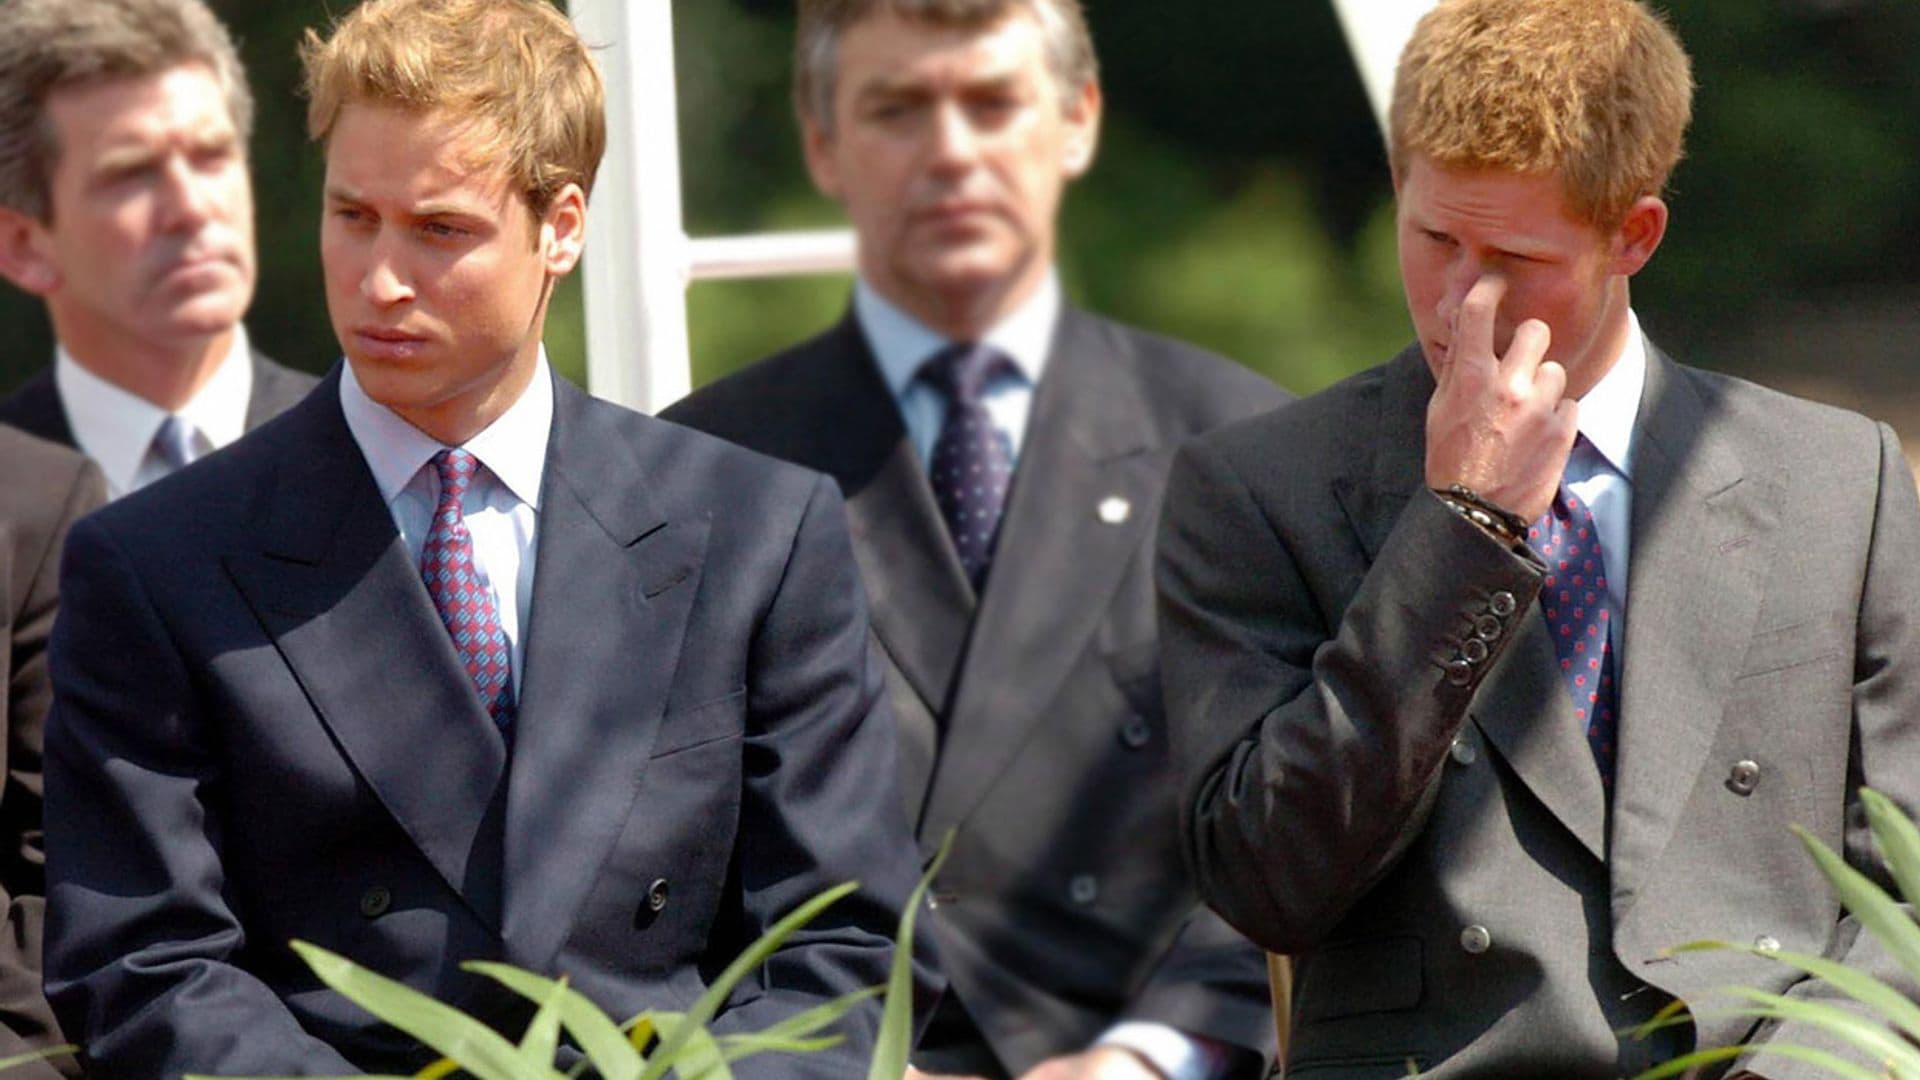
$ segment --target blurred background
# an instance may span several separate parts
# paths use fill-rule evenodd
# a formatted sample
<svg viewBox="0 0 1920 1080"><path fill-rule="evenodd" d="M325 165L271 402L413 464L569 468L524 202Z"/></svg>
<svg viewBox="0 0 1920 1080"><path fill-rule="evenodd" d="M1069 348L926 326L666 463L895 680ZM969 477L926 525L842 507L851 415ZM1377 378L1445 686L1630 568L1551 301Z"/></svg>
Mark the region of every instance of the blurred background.
<svg viewBox="0 0 1920 1080"><path fill-rule="evenodd" d="M1379 136L1331 9L1313 0L1215 0L1193 5L1134 0L1088 0L1108 104L1100 160L1069 196L1062 232L1062 273L1069 295L1100 312L1218 349L1303 394L1388 357L1411 335L1395 272L1390 185ZM1910 0L1676 0L1664 5L1695 60L1699 88L1688 156L1672 184L1673 225L1661 253L1634 284L1635 305L1650 333L1676 357L1860 409L1920 440L1920 100L1920 5ZM787 94L792 0L674 0L687 223L693 236L841 224L839 211L809 188ZM322 25L349 0L213 0L241 42L260 108L253 149L261 263L260 289L248 321L256 343L280 360L319 371L337 356L324 309L317 250L321 155L305 139L294 46L305 26ZM696 385L815 332L838 317L847 299L844 276L697 285L688 294ZM51 339L38 303L0 284L0 323L11 331L0 362L0 393L50 361ZM577 380L585 371L577 280L561 292L547 341L556 365Z"/></svg>

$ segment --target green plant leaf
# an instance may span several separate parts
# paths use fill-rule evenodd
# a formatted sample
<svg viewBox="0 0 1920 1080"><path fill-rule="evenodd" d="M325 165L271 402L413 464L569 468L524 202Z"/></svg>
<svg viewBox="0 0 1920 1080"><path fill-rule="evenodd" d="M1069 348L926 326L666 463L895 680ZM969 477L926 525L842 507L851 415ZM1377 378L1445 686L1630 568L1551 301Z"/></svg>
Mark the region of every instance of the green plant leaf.
<svg viewBox="0 0 1920 1080"><path fill-rule="evenodd" d="M663 1042L648 1059L647 1069L662 1076L670 1068L678 1080L731 1080L731 1073L719 1043L703 1024L689 1021L690 1013L654 1012L649 1015L662 1032L685 1031L685 1037L677 1046L669 1047Z"/></svg>
<svg viewBox="0 0 1920 1080"><path fill-rule="evenodd" d="M1845 1080L1888 1080L1888 1076L1855 1064L1826 1051L1792 1044L1777 1045L1769 1043L1766 1048L1768 1053L1813 1064ZM1743 1044L1695 1051L1672 1059L1636 1075L1632 1080L1663 1080L1667 1077L1678 1076L1695 1067L1718 1063L1739 1057L1752 1048Z"/></svg>
<svg viewBox="0 0 1920 1080"><path fill-rule="evenodd" d="M1718 992L1747 1000L1748 1004L1717 1008L1695 1008L1689 1011L1700 1018L1736 1017L1807 1024L1829 1031L1867 1058L1883 1063L1881 1071L1870 1070L1822 1050L1786 1043L1765 1043L1766 1052L1816 1062L1845 1076L1876 1080L1886 1080L1887 1076L1920 1077L1920 1048L1912 1047L1875 1020L1841 1006L1825 1002L1807 1001L1748 987L1729 987ZM1693 1066L1725 1060L1753 1050L1753 1045L1735 1045L1694 1051L1654 1067L1636 1076L1633 1080L1655 1080L1680 1073ZM1637 1035L1680 1019L1671 1005L1634 1030Z"/></svg>
<svg viewBox="0 0 1920 1080"><path fill-rule="evenodd" d="M1860 794L1872 833L1904 898L1909 905L1920 900L1920 827L1907 817L1891 799L1870 788L1861 788ZM1909 969L1909 973L1920 979L1920 972Z"/></svg>
<svg viewBox="0 0 1920 1080"><path fill-rule="evenodd" d="M441 1080L459 1071L459 1064L451 1059L442 1057L414 1074L413 1080Z"/></svg>
<svg viewBox="0 0 1920 1080"><path fill-rule="evenodd" d="M912 1046L913 946L916 919L934 880L950 853L956 830L950 826L937 851L911 894L899 920L882 1018L867 1080L898 1080L905 1071Z"/></svg>
<svg viewBox="0 0 1920 1080"><path fill-rule="evenodd" d="M561 1007L566 988L564 978L554 984L544 999L518 1045L521 1060L531 1068L551 1070L557 1050L561 1024Z"/></svg>
<svg viewBox="0 0 1920 1080"><path fill-rule="evenodd" d="M1901 991L1864 972L1824 957L1784 950L1763 950L1753 946L1715 941L1691 943L1668 950L1674 953L1717 950L1741 951L1799 969L1859 1002L1873 1013L1920 1041L1920 1004L1911 1000Z"/></svg>
<svg viewBox="0 0 1920 1080"><path fill-rule="evenodd" d="M292 947L324 983L377 1017L413 1036L432 1049L453 1060L479 1080L564 1080L549 1067L532 1072L523 1064L517 1047L482 1023L403 984L367 970L341 956L307 942L295 940Z"/></svg>
<svg viewBox="0 0 1920 1080"><path fill-rule="evenodd" d="M577 991L561 983L508 964L473 960L462 965L463 969L491 978L529 1000L542 1001L557 989L561 1022L577 1041L592 1066L604 1080L636 1080L644 1066L644 1060L615 1022L595 1004Z"/></svg>
<svg viewBox="0 0 1920 1080"><path fill-rule="evenodd" d="M6 1057L0 1059L0 1069L12 1068L29 1063L77 1053L79 1048L71 1043L45 1048Z"/></svg>
<svg viewBox="0 0 1920 1080"><path fill-rule="evenodd" d="M1848 864L1803 827L1794 824L1793 831L1830 881L1842 903L1906 971L1920 978L1920 927L1905 909L1869 878Z"/></svg>
<svg viewBox="0 0 1920 1080"><path fill-rule="evenodd" d="M717 1039L724 1059L730 1064L750 1056L770 1052L797 1054L813 1053L834 1047L844 1041L844 1036L838 1034L815 1037L771 1037L763 1033L721 1035Z"/></svg>
<svg viewBox="0 0 1920 1080"><path fill-rule="evenodd" d="M640 1080L658 1080L671 1063L683 1076L687 1075L675 1061L683 1047L702 1034L709 1045L714 1042L706 1026L738 982L759 967L787 938L829 906L858 888L858 882L847 882L826 890L804 903L778 921L734 960L695 1002L691 1008L675 1023L662 1022L671 1014L655 1013L655 1021L662 1033L660 1046L650 1058ZM719 1069L726 1069L715 1045L714 1058ZM731 1075L717 1072L713 1076Z"/></svg>

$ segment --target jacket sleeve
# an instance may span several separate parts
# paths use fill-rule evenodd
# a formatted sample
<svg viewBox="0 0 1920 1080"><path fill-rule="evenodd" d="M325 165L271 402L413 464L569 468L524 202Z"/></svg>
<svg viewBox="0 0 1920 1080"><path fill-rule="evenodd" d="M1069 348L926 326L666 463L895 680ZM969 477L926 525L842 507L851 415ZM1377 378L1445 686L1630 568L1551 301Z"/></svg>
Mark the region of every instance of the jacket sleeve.
<svg viewBox="0 0 1920 1080"><path fill-rule="evenodd" d="M747 686L748 728L738 861L746 940L752 940L810 897L839 883L857 880L861 886L793 935L763 966L757 994L740 999L716 1020L716 1031L756 1031L841 994L886 984L897 923L918 876L918 857L897 794L894 728L880 668L869 647L866 608L838 490L822 476L815 483L790 548L781 582L754 639ZM875 998L859 1005L841 1022L842 1043L818 1054L750 1058L735 1065L736 1075L842 1077L866 1072L882 1008ZM929 1003L939 990L931 959L916 948L915 999Z"/></svg>
<svg viewBox="0 0 1920 1080"><path fill-rule="evenodd" d="M1481 662L1460 667L1459 645L1483 611L1499 613L1509 630L1530 611L1544 571L1530 555L1511 551L1423 491L1414 491L1379 550L1369 560L1337 508L1318 521L1291 520L1305 500L1259 497L1221 450L1203 438L1177 456L1161 525L1157 571L1168 708L1176 766L1181 776L1184 849L1203 899L1256 943L1274 952L1293 954L1314 945L1391 866L1423 825L1444 759L1480 680L1516 635L1502 633Z"/></svg>
<svg viewBox="0 0 1920 1080"><path fill-rule="evenodd" d="M45 977L48 995L65 1030L84 1045L92 1073L124 1078L177 1076L184 1072L237 1075L349 1074L359 1070L304 1031L270 988L239 965L246 936L224 893L222 837L210 806L221 788L219 734L133 562L97 516L77 524L68 540L61 578L62 611L51 644L55 699L47 730L46 765L49 904Z"/></svg>
<svg viewBox="0 0 1920 1080"><path fill-rule="evenodd" d="M1866 785L1893 799L1909 817L1920 811L1920 670L1920 581L1914 574L1920 563L1920 498L1899 441L1891 429L1881 423L1879 477L1870 547L1858 609L1852 713L1853 726L1844 823L1844 856L1848 863L1897 896L1898 891L1874 846L1858 791ZM1813 1080L1830 1074L1806 1062L1766 1053L1767 1042L1813 1047L1874 1068L1883 1067L1829 1031L1804 1022L1765 1025L1755 1034L1756 1051L1739 1060L1733 1071L1744 1069L1775 1080ZM1851 913L1845 913L1833 929L1825 956L1894 986L1911 999L1920 1000L1920 984ZM1852 1006L1851 999L1824 981L1805 978L1786 991L1792 998Z"/></svg>
<svg viewBox="0 0 1920 1080"><path fill-rule="evenodd" d="M6 708L0 714L6 721L5 790L0 802L0 902L5 903L5 927L0 932L0 1058L65 1042L41 989L41 965L45 883L42 819L42 758L44 726L52 692L45 655L57 605L58 567L62 545L73 522L105 501L105 484L98 468L79 458L54 513L31 513L31 519L6 522L14 533L12 610L7 613L11 634ZM64 1056L45 1063L26 1066L24 1075L79 1075L77 1058Z"/></svg>

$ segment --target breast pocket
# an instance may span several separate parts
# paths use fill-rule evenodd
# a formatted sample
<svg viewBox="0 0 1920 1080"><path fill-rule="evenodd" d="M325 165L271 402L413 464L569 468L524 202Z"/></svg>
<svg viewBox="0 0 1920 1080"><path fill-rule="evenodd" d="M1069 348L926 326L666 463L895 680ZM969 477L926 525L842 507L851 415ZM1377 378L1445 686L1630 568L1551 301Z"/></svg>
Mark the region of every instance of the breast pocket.
<svg viewBox="0 0 1920 1080"><path fill-rule="evenodd" d="M720 698L684 708L674 709L663 718L661 730L653 748L652 757L656 759L690 750L725 739L740 739L744 733L746 690L742 687Z"/></svg>

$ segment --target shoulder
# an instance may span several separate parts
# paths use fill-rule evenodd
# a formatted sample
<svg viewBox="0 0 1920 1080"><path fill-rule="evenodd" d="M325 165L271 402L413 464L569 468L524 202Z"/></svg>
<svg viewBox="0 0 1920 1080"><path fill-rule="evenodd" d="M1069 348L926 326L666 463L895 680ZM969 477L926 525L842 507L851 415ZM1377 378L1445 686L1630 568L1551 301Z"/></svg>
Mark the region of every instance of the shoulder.
<svg viewBox="0 0 1920 1080"><path fill-rule="evenodd" d="M1421 438L1420 429L1399 430L1406 420L1388 406L1394 391L1418 376L1410 367L1418 358L1404 352L1392 360L1356 374L1292 404L1231 422L1195 440L1202 449L1232 462L1283 459L1307 474L1344 462L1387 439Z"/></svg>
<svg viewBox="0 0 1920 1080"><path fill-rule="evenodd" d="M71 445L71 435L50 367L32 376L10 394L0 398L0 423L64 445Z"/></svg>
<svg viewBox="0 0 1920 1080"><path fill-rule="evenodd" d="M1731 445L1745 462L1769 464L1773 470L1806 478L1827 468L1863 465L1877 469L1883 437L1882 424L1853 411L1801 398L1734 376L1667 361L1673 382L1696 397L1706 430L1715 438Z"/></svg>
<svg viewBox="0 0 1920 1080"><path fill-rule="evenodd" d="M859 363L870 362L858 331L848 320L822 333L703 386L661 412L664 419L750 445L768 437L768 424L779 425L783 417L814 416L819 410L831 407Z"/></svg>
<svg viewBox="0 0 1920 1080"><path fill-rule="evenodd" d="M1184 431L1200 432L1292 402L1292 394L1240 363L1199 346L1072 307L1063 308L1059 348L1096 352L1123 366L1138 383L1148 407Z"/></svg>
<svg viewBox="0 0 1920 1080"><path fill-rule="evenodd" d="M6 462L9 478L0 488L0 526L15 536L42 532L104 503L104 482L96 466L79 451L0 425L0 461Z"/></svg>

